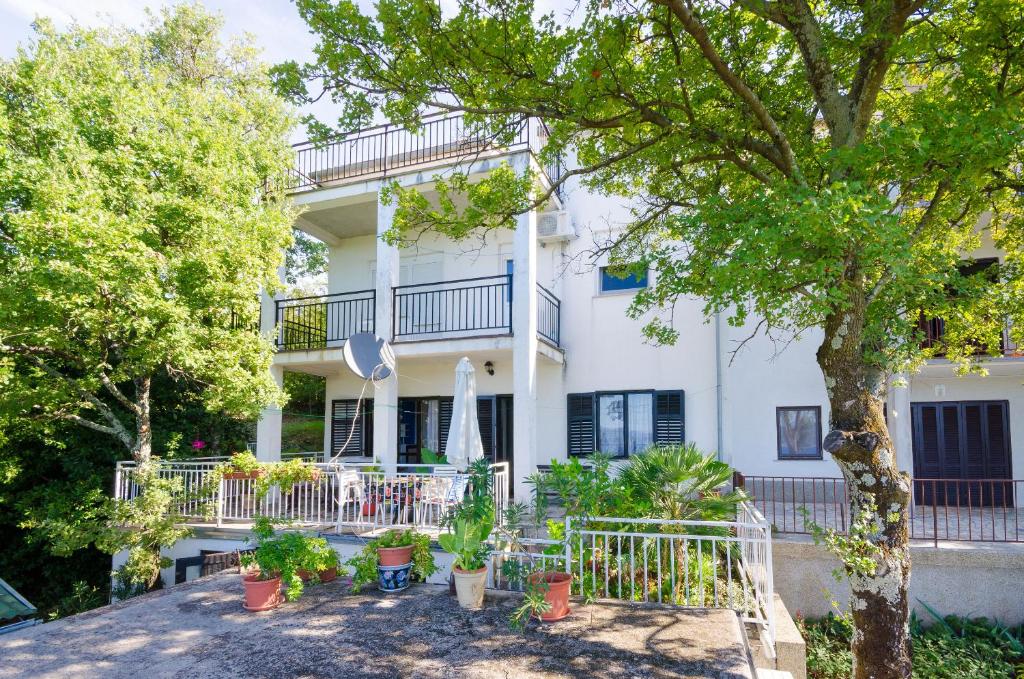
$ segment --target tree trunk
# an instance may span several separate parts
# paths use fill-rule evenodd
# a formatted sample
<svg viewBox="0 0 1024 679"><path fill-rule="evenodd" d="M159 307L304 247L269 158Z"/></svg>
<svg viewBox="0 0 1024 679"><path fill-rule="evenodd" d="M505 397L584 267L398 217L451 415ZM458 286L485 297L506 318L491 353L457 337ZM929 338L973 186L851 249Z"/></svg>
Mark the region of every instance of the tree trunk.
<svg viewBox="0 0 1024 679"><path fill-rule="evenodd" d="M895 451L886 425L884 413L885 376L865 359L863 336L866 303L861 282L851 278L851 287L859 288L849 308L834 314L826 320L824 340L816 355L824 376L831 409L830 431L825 438L824 447L838 464L846 482L851 520L869 518L872 526L868 539L875 547L870 554L875 566L873 573L846 566L851 589L850 606L854 624L852 647L854 659L853 676L859 679L882 679L911 677L908 592L910 569L908 507L911 479L897 468Z"/></svg>
<svg viewBox="0 0 1024 679"><path fill-rule="evenodd" d="M150 396L151 380L149 376L142 378L136 378L134 382L136 391L136 404L138 408L136 415L136 433L135 442L131 452L133 458L139 465L150 461L152 450L152 437L150 407Z"/></svg>

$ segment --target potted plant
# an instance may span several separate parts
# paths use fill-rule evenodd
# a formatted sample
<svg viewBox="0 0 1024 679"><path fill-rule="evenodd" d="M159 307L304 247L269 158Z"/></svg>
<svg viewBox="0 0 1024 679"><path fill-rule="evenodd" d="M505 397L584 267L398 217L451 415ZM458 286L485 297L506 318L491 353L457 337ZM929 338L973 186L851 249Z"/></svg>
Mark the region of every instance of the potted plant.
<svg viewBox="0 0 1024 679"><path fill-rule="evenodd" d="M353 568L352 589L357 592L366 585L377 581L380 591L395 592L406 589L414 576L423 582L436 571L433 555L430 550L430 541L428 536L417 533L411 529L404 530L392 529L377 538L368 541L360 553L344 563Z"/></svg>
<svg viewBox="0 0 1024 679"><path fill-rule="evenodd" d="M552 571L535 568L532 564L525 564L515 561L508 561L503 564L503 576L511 583L524 585L524 597L522 603L512 614L510 622L513 628L523 629L532 617L547 622L557 621L567 616L571 612L568 604L573 576L569 573L558 571Z"/></svg>
<svg viewBox="0 0 1024 679"><path fill-rule="evenodd" d="M455 556L452 570L454 578L456 593L460 606L470 609L478 609L482 607L487 570L486 561L491 548L486 544L494 525L487 521L475 521L467 519L459 519L455 523L450 532L439 536L439 542L445 551Z"/></svg>
<svg viewBox="0 0 1024 679"><path fill-rule="evenodd" d="M256 544L256 550L241 555L241 564L244 570L242 577L245 594L244 609L251 611L262 611L276 608L281 602L282 587L287 599L291 601L300 598L304 586L295 572L302 564L306 547L300 535L293 533L275 535L273 526L268 518L261 516L256 518L252 531Z"/></svg>
<svg viewBox="0 0 1024 679"><path fill-rule="evenodd" d="M282 592L287 601L295 601L303 595L305 579L325 582L335 579L338 562L337 555L324 538L306 535L296 532L275 533L273 524L266 516L257 516L252 531L256 546L255 551L241 555L246 610L261 611L276 608L281 602ZM303 571L308 577L303 579Z"/></svg>
<svg viewBox="0 0 1024 679"><path fill-rule="evenodd" d="M327 583L336 579L339 560L337 553L323 538L307 538L308 553L304 559L303 567L298 570L297 574L303 582L317 581L321 583Z"/></svg>
<svg viewBox="0 0 1024 679"><path fill-rule="evenodd" d="M234 453L228 461L218 464L213 471L213 476L218 479L241 480L250 480L259 478L267 472L265 466L250 452Z"/></svg>

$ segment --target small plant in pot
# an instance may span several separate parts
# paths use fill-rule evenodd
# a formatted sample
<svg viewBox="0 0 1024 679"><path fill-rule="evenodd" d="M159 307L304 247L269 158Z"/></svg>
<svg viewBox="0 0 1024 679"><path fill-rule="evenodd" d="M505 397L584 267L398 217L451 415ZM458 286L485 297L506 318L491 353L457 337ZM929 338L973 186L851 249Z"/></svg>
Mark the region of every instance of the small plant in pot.
<svg viewBox="0 0 1024 679"><path fill-rule="evenodd" d="M392 529L377 538L368 541L360 553L344 563L353 568L352 589L357 592L367 585L377 582L380 590L386 592L395 592L405 590L413 578L424 581L436 571L433 555L430 550L430 541L427 535L417 533L411 529L405 530Z"/></svg>
<svg viewBox="0 0 1024 679"><path fill-rule="evenodd" d="M547 622L557 621L565 617L570 613L569 602L570 591L573 577L570 573L546 570L518 562L508 561L503 564L503 576L510 582L524 585L524 598L522 603L512 614L510 624L515 629L524 629L530 619L535 618Z"/></svg>
<svg viewBox="0 0 1024 679"><path fill-rule="evenodd" d="M308 553L303 560L303 567L298 570L297 574L303 582L314 582L327 583L336 579L339 562L338 555L323 538L311 538L307 543Z"/></svg>
<svg viewBox="0 0 1024 679"><path fill-rule="evenodd" d="M487 521L473 521L465 518L456 520L450 532L439 536L439 543L445 551L455 556L453 571L456 593L460 606L470 609L478 609L482 608L487 571L486 561L490 551L487 541L494 525Z"/></svg>
<svg viewBox="0 0 1024 679"><path fill-rule="evenodd" d="M273 525L267 517L256 517L252 531L256 546L255 552L241 554L242 576L245 592L245 609L251 611L262 611L276 608L281 602L282 590L289 601L297 600L303 593L303 584L296 571L308 563L307 555L309 550L305 536L295 533L275 534Z"/></svg>
<svg viewBox="0 0 1024 679"><path fill-rule="evenodd" d="M214 469L213 477L232 480L255 479L259 478L266 473L265 464L259 461L251 452L234 453L228 461L218 464Z"/></svg>

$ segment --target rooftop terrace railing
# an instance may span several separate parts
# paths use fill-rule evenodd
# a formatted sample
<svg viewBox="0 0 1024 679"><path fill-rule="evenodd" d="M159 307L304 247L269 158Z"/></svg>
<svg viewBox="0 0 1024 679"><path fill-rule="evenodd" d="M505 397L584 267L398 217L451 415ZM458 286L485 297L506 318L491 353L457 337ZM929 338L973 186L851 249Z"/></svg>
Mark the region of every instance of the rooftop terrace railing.
<svg viewBox="0 0 1024 679"><path fill-rule="evenodd" d="M529 150L531 146L531 119L525 118L512 122L497 135L487 134L466 123L462 115L438 115L424 117L421 127L414 131L404 127L387 124L358 130L323 143L303 142L294 146L296 156L294 166L285 183L285 189L294 192L309 190L350 179L373 175L387 176L422 165L453 159L469 159L483 152ZM557 179L558 168L556 163L553 177L551 168L547 169L550 179Z"/></svg>

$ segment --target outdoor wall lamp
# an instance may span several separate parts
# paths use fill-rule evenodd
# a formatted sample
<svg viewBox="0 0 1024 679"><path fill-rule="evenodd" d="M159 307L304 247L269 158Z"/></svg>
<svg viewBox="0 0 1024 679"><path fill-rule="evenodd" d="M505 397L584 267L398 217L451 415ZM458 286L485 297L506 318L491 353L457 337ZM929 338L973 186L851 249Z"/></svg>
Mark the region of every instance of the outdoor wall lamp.
<svg viewBox="0 0 1024 679"><path fill-rule="evenodd" d="M494 375L494 365L492 361L487 361L484 363L484 367L487 373L492 376Z"/></svg>

